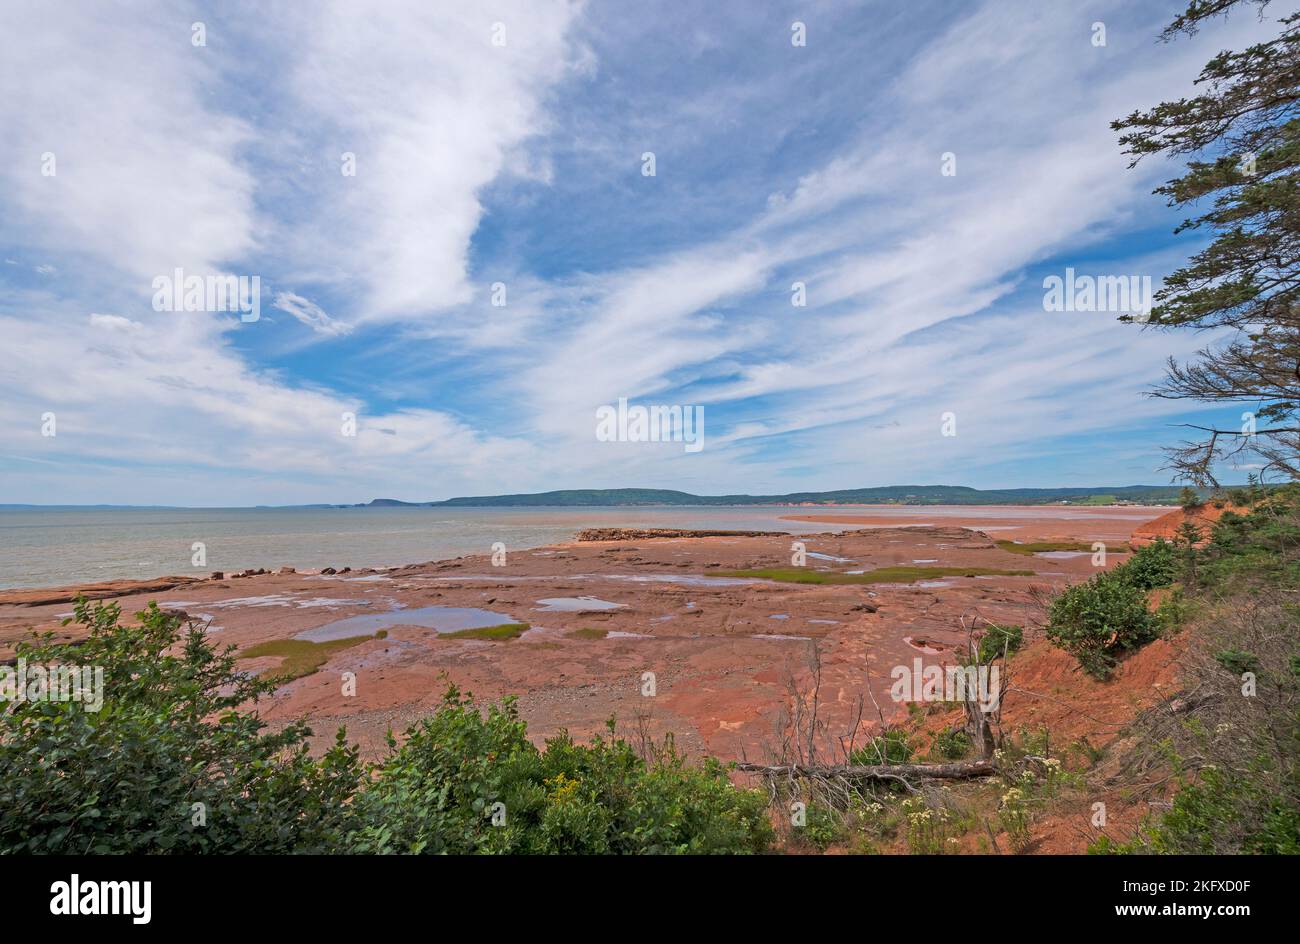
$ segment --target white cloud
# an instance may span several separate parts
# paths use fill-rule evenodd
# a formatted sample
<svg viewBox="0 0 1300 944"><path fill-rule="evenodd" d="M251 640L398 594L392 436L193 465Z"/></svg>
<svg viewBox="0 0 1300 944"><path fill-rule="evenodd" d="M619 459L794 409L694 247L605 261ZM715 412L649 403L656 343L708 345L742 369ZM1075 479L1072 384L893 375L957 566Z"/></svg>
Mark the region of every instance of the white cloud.
<svg viewBox="0 0 1300 944"><path fill-rule="evenodd" d="M0 376L0 435L7 453L58 464L31 476L5 473L10 487L29 500L48 500L50 484L74 480L86 465L114 468L141 466L111 488L136 493L136 500L193 502L201 504L242 503L241 489L253 488L270 470L282 500L364 500L378 482L408 498L427 493L431 476L450 487L468 489L478 482L506 483L507 471L532 464L534 451L527 443L483 435L449 414L429 408L370 412L354 398L287 382L270 372L252 370L231 345L240 322L204 314L166 313L138 322L116 315L93 314L86 322L67 310L43 310L37 320L0 315L0 333L6 338L9 366ZM49 410L57 414L57 437L41 436L41 415ZM357 413L356 437L344 435L344 413ZM196 490L192 475L205 484Z"/></svg>
<svg viewBox="0 0 1300 944"><path fill-rule="evenodd" d="M1186 92L1208 52L1204 45L1171 45L1137 62L1123 58L1158 32L1160 20L1126 34L1111 30L1112 48L1095 50L1071 10L989 3L950 25L903 72L858 144L769 201L767 213L723 239L597 280L597 288L536 351L540 361L522 380L527 401L538 409L537 428L568 436L569 453L608 469L614 453L587 446L590 406L624 396L659 402L730 404L745 416L733 431L710 430L711 448L750 480L800 463L744 453L745 446L779 434L815 447L818 467L848 469L848 481L909 481L939 473L959 480L1011 455L1032 452L1054 438L1140 424L1187 407L1140 398L1169 353L1188 354L1205 338L1145 334L1105 313L1065 320L1010 299L1029 266L1068 249L1081 253L1159 207L1148 191L1169 169L1153 165L1129 172L1108 121L1139 106ZM939 412L960 405L966 420L961 441L935 448ZM1177 263L1171 256L1114 260L1107 271L1161 275ZM807 280L809 308L789 307L789 280ZM940 157L949 149L958 155L958 177L940 175ZM1239 21L1236 34L1213 42L1236 45L1261 27ZM683 474L677 463L657 481ZM959 319L985 312L973 326Z"/></svg>
<svg viewBox="0 0 1300 944"><path fill-rule="evenodd" d="M474 267L489 185L511 174L582 195L582 182L558 179L538 134L571 117L552 105L573 73L617 83L619 65L573 43L578 3L500 2L490 9L409 1L382 7L336 1L273 10L276 61L252 61L243 75L215 18L206 50L189 45L190 12L137 5L63 15L47 4L8 3L0 36L0 85L25 92L0 99L0 205L10 254L28 245L55 257L61 276L0 300L7 364L0 376L0 440L34 471L9 473L9 500L46 499L61 482L84 498L220 503L406 498L575 486L654 484L713 492L932 480L973 481L993 462L1031 461L1060 438L1145 426L1178 407L1135 395L1157 375L1164 354L1185 352L1200 339L1145 333L1102 316L1049 316L1024 299L1025 269L1057 253L1094 248L1158 207L1148 190L1164 168L1128 172L1106 122L1131 108L1184 93L1210 50L1205 43L1152 47L1161 21L1110 31L1111 48L1091 49L1085 19L1066 8L988 2L948 25L869 105L846 101L861 134L802 176L768 173L753 217L697 239L686 207L680 237L622 250L620 266L600 269L605 246L563 247L593 264L587 273L546 279L543 264L501 250L491 273ZM331 366L330 381L415 407L368 411L363 398L257 365L268 325L241 326L235 318L149 312L149 278L179 266L191 271L280 266L275 304L319 337L348 336L356 357ZM706 452L594 442L594 408L619 398L706 404ZM713 134L764 135L773 104L707 74L673 116L672 142ZM444 350L468 359L478 394L443 404L461 377L423 386L411 371L440 372ZM581 114L573 130L582 154L619 159L596 114ZM1178 254L1113 260L1119 271L1169 271ZM1260 28L1242 17L1207 41L1217 50ZM958 412L960 436L939 440L939 413ZM809 308L789 306L791 280L807 281ZM489 285L508 282L510 306L490 309ZM40 437L39 416L57 410L59 437ZM939 176L942 152L957 153L958 177ZM340 434L342 413L359 413L358 436ZM342 152L356 154L356 177L338 172ZM496 21L507 24L507 46L489 44ZM43 153L56 154L57 176L40 175ZM773 79L763 94L802 96Z"/></svg>
<svg viewBox="0 0 1300 944"><path fill-rule="evenodd" d="M119 315L92 313L89 317L89 322L93 327L115 332L137 333L143 330L144 326L140 323Z"/></svg>
<svg viewBox="0 0 1300 944"><path fill-rule="evenodd" d="M478 192L505 170L529 166L516 152L546 127L541 102L550 87L567 73L566 31L581 5L562 1L511 0L491 6L430 4L421 0L385 4L381 17L370 7L347 0L317 4L298 27L303 45L292 66L293 84L303 109L295 119L319 124L317 139L335 171L318 193L323 205L318 238L306 240L295 249L323 271L337 269L365 287L361 316L381 320L434 317L440 309L468 302L488 286L470 284L469 245L483 212ZM342 154L355 155L355 176L342 175ZM492 46L493 25L505 24L505 46Z"/></svg>
<svg viewBox="0 0 1300 944"><path fill-rule="evenodd" d="M350 333L352 329L350 325L332 318L317 305L309 300L291 292L278 292L274 298L273 307L286 312L318 334L334 337Z"/></svg>
<svg viewBox="0 0 1300 944"><path fill-rule="evenodd" d="M211 109L208 87L214 79L213 50L190 46L189 19L182 9L135 4L68 8L35 0L6 2L0 43L0 125L0 181L7 228L21 228L26 243L76 254L137 280L143 297L153 276L180 266L192 271L215 271L254 248L253 180L237 156L252 134L247 123Z"/></svg>

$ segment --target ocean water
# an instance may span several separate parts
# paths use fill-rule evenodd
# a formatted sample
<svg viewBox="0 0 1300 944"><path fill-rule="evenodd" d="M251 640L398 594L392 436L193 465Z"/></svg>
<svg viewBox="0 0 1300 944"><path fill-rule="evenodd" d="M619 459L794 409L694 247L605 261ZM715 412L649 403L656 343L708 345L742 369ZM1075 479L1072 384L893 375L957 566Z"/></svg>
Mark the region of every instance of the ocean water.
<svg viewBox="0 0 1300 944"><path fill-rule="evenodd" d="M510 553L571 540L579 530L591 527L643 527L768 530L808 533L842 530L853 525L785 521L782 516L806 514L864 514L889 518L899 524L940 524L951 518L1077 518L1098 513L1085 508L988 506L815 506L624 507L573 508L362 508L97 509L62 507L0 508L0 588L40 587L106 580L289 566L301 569L392 566L490 552L494 542L503 542ZM1109 517L1145 520L1153 515L1142 509L1108 509ZM192 564L194 542L206 545L206 561L201 567Z"/></svg>
<svg viewBox="0 0 1300 944"><path fill-rule="evenodd" d="M789 506L708 508L644 507L539 508L139 509L34 508L0 509L0 588L56 586L75 582L185 574L287 566L303 569L392 566L472 554L490 554L493 542L503 542L510 553L569 540L586 527L659 527L797 531L837 530L832 526L783 521L779 517L800 511ZM206 563L192 566L193 543L206 545Z"/></svg>

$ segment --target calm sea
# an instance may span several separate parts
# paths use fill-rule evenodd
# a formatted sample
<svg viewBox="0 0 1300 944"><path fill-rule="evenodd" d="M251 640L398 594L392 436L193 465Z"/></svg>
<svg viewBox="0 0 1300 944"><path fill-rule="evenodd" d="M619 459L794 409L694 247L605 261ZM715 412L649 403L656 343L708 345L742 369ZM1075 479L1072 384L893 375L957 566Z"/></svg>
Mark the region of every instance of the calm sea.
<svg viewBox="0 0 1300 944"><path fill-rule="evenodd" d="M505 509L501 508L184 509L92 509L78 508L0 509L0 588L53 586L75 582L289 566L299 568L387 566L489 552L497 540L513 550L571 540L581 528L608 526L786 530L808 532L835 528L778 520L799 508L751 506L711 508L619 507ZM191 563L195 541L206 545L206 564L197 568Z"/></svg>
<svg viewBox="0 0 1300 944"><path fill-rule="evenodd" d="M730 507L452 508L148 509L0 508L0 588L56 586L76 582L288 566L302 569L391 566L489 552L498 540L510 551L571 540L580 529L591 527L645 527L770 530L806 533L837 530L853 526L784 521L781 516L824 513L867 514L895 519L898 524L940 523L946 518L1071 518L1096 514L1084 508L990 506L738 506ZM1110 517L1144 520L1154 517L1147 509L1110 510ZM191 563L195 541L206 545L206 564L197 568Z"/></svg>

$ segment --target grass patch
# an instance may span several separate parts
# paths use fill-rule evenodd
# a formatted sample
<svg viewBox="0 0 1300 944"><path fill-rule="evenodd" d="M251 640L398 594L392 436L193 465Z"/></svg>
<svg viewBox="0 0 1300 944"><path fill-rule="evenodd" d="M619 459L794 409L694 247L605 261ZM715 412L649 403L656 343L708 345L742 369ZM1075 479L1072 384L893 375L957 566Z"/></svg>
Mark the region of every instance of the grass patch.
<svg viewBox="0 0 1300 944"><path fill-rule="evenodd" d="M530 628L530 623L509 623L494 626L473 628L453 632L439 633L439 636L499 641L515 639Z"/></svg>
<svg viewBox="0 0 1300 944"><path fill-rule="evenodd" d="M1034 542L1020 543L1009 540L996 540L996 544L1000 549L1013 553L1027 556L1035 553L1065 551L1092 552L1093 548L1092 542ZM1127 543L1119 542L1113 544L1106 542L1101 542L1105 544L1107 553L1116 554L1130 553L1131 549Z"/></svg>
<svg viewBox="0 0 1300 944"><path fill-rule="evenodd" d="M255 645L238 653L240 659L263 657L281 657L282 661L275 673L267 673L267 678L280 682L287 682L314 673L336 653L373 638L384 638L376 636L362 635L323 642L296 639L274 640Z"/></svg>
<svg viewBox="0 0 1300 944"><path fill-rule="evenodd" d="M572 631L567 634L569 638L588 639L604 639L607 635L609 630L588 627L584 627Z"/></svg>
<svg viewBox="0 0 1300 944"><path fill-rule="evenodd" d="M906 566L881 567L863 574L849 574L792 567L783 567L742 570L708 571L709 576L747 577L793 583L814 584L855 584L906 583L928 579L961 576L1034 576L1036 572L1029 570L1009 570L988 568Z"/></svg>

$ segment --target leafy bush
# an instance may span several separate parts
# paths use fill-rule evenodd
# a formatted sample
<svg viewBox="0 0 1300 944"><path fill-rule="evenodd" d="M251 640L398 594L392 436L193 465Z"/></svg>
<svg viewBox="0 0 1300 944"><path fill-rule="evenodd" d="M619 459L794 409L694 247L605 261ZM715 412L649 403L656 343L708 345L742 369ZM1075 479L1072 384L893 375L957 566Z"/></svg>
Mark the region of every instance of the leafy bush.
<svg viewBox="0 0 1300 944"><path fill-rule="evenodd" d="M1076 656L1085 671L1097 678L1107 678L1122 652L1138 648L1158 636L1162 625L1174 626L1185 614L1183 606L1172 604L1156 616L1147 608L1147 591L1170 586L1178 575L1180 564L1177 548L1162 539L1157 540L1138 549L1129 560L1080 584L1067 588L1051 604L1046 635L1054 644Z"/></svg>
<svg viewBox="0 0 1300 944"><path fill-rule="evenodd" d="M596 738L590 746L576 744L565 734L549 739L540 751L528 739L512 699L482 714L469 698L449 690L441 709L412 729L404 746L376 768L376 782L357 799L358 812L367 825L354 837L357 851L413 853L739 853L763 851L773 838L764 793L733 788L720 764L710 759L701 768L688 765L669 743L649 765L621 738Z"/></svg>
<svg viewBox="0 0 1300 944"><path fill-rule="evenodd" d="M612 734L584 747L562 734L540 750L532 745L511 701L482 712L468 697L451 690L440 708L410 731L403 747L367 771L340 730L336 744L319 759L308 754L309 728L295 723L272 735L247 707L274 685L236 671L233 647L217 653L199 628L180 631L180 619L149 605L135 626L122 626L118 606L81 602L76 604L75 619L91 628L88 640L76 646L53 644L48 635L19 651L29 664L72 664L103 667L102 705L97 712L81 701L19 700L0 714L0 853L642 852L759 852L773 840L764 793L734 788L716 760L691 766L667 744L648 761Z"/></svg>
<svg viewBox="0 0 1300 944"><path fill-rule="evenodd" d="M1290 485L1279 488L1267 496L1259 498L1248 515L1225 513L1215 524L1208 547L1198 555L1198 574L1203 583L1211 587L1231 588L1241 584L1277 585L1291 587L1300 585L1300 487Z"/></svg>
<svg viewBox="0 0 1300 944"><path fill-rule="evenodd" d="M317 762L306 753L307 728L296 724L269 735L255 715L235 710L268 690L271 684L235 672L232 652L216 653L197 627L181 634L178 618L165 615L154 603L138 615L139 626L121 626L117 604L89 606L84 600L76 603L75 620L90 627L90 637L76 648L52 644L47 636L18 650L28 664L76 664L103 668L103 705L97 713L74 701L30 700L6 706L0 726L0 852L71 853L268 853L333 851L341 845L347 828L347 800L358 787L360 771L354 750L340 742Z"/></svg>
<svg viewBox="0 0 1300 944"><path fill-rule="evenodd" d="M986 665L996 658L1016 652L1023 644L1023 627L1018 625L995 625L990 625L979 641L978 658L980 663Z"/></svg>
<svg viewBox="0 0 1300 944"><path fill-rule="evenodd" d="M933 752L948 760L957 760L966 756L972 748L972 741L963 727L957 726L942 731L934 736Z"/></svg>
<svg viewBox="0 0 1300 944"><path fill-rule="evenodd" d="M912 762L913 750L906 731L901 728L886 728L881 734L874 737L864 746L851 752L849 760L851 764L864 766L905 764Z"/></svg>
<svg viewBox="0 0 1300 944"><path fill-rule="evenodd" d="M1179 569L1179 559L1175 547L1161 538L1136 550L1131 558L1114 569L1114 573L1120 574L1125 582L1144 590L1166 587L1173 583L1177 577Z"/></svg>
<svg viewBox="0 0 1300 944"><path fill-rule="evenodd" d="M1099 574L1086 582L1066 588L1051 604L1046 635L1054 644L1075 656L1088 674L1101 679L1108 677L1122 652L1135 649L1157 637L1156 617L1148 610L1145 590L1127 581L1118 569Z"/></svg>
<svg viewBox="0 0 1300 944"><path fill-rule="evenodd" d="M1234 675L1240 676L1248 672L1257 674L1259 670L1259 659L1254 655L1234 649L1226 649L1215 654L1216 661L1225 669Z"/></svg>
<svg viewBox="0 0 1300 944"><path fill-rule="evenodd" d="M1197 782L1186 785L1175 795L1170 810L1154 822L1145 824L1129 842L1118 843L1104 836L1088 848L1092 854L1123 854L1146 853L1186 855L1233 854L1300 855L1300 806L1296 805L1295 789L1280 795L1271 786L1248 771L1241 773L1216 769L1204 769ZM1257 768L1268 762L1261 756L1251 766Z"/></svg>
<svg viewBox="0 0 1300 944"><path fill-rule="evenodd" d="M1300 853L1300 672L1300 612L1293 595L1300 582L1300 489L1292 484L1255 495L1250 515L1225 514L1216 524L1209 546L1195 552L1200 579L1192 597L1198 614L1180 659L1182 687L1197 698L1187 714L1171 719L1161 713L1142 715L1136 723L1149 742L1143 762L1156 755L1171 764L1181 785L1168 811L1146 822L1128 842L1098 841L1091 851L1189 854ZM1247 695L1241 676L1248 671L1256 675L1256 685Z"/></svg>
<svg viewBox="0 0 1300 944"><path fill-rule="evenodd" d="M842 841L847 838L847 830L844 823L834 810L821 803L811 803L806 810L806 823L803 827L796 829L794 835L805 844L817 850L824 850L834 843Z"/></svg>

